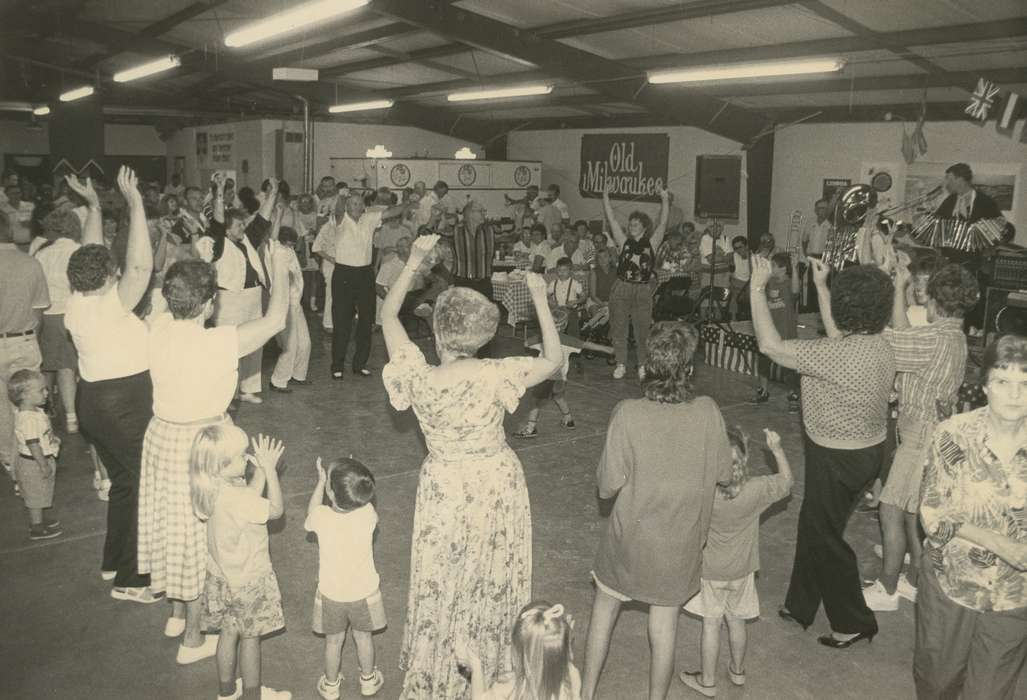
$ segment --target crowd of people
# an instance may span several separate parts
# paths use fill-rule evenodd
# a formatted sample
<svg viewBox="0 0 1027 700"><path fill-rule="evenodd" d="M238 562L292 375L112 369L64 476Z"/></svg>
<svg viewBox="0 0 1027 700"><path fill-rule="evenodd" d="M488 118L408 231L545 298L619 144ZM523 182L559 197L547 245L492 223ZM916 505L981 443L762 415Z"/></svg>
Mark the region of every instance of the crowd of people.
<svg viewBox="0 0 1027 700"><path fill-rule="evenodd" d="M505 237L478 201L457 202L445 184L356 193L324 177L314 193L291 194L288 184L269 177L256 193L216 174L205 191L174 179L163 191L122 167L112 188L70 175L26 208L23 185L7 173L0 217L0 371L9 401L0 401L0 458L24 501L32 540L61 536L53 508L62 432L82 432L94 450L98 492L109 504L101 573L116 601L173 604L163 634L180 640L176 662L188 665L216 655L219 698L290 698L261 684L260 639L286 624L266 526L285 512L277 468L286 446L272 436L249 437L236 423L238 403L262 403L261 357L272 337L281 348L269 387L281 393L310 384L308 312L330 331L330 379L371 378L371 342L379 330L389 359L380 374L393 409L414 411L427 444L414 509L409 593L400 659L403 699L486 698L578 699L596 698L619 610L631 600L648 606L649 698L664 699L674 676L677 625L682 608L703 620L700 661L677 676L702 697L716 696L720 629L728 625L730 684L746 685L746 621L758 617L759 515L791 493L794 476L779 435L765 431L776 471L753 477L750 437L725 421L715 400L693 392L698 332L680 317L653 322L659 269L698 279L694 291L723 290L723 313L750 319L765 362L756 374L753 404L767 402L770 361L789 371L789 408L803 415L805 482L789 588L778 615L808 629L822 606L832 629L818 643L839 651L878 634L877 614L895 610L900 596L917 602L914 675L918 698L1012 698L1027 650L1027 338L1003 336L985 350L980 374L988 405L962 414L954 410L968 361L963 322L980 297L978 282L964 267L884 242L887 251L832 270L815 250L821 217L796 251L779 251L768 233L754 245L713 225L700 235L664 190L658 222L636 210L623 226L605 195L606 235L572 219L556 185L510 202L516 225ZM564 605L532 598L532 514L523 469L503 426L530 388L534 404L517 438L535 437L541 406L553 398L567 430L576 426L564 393L569 367L579 352L611 352L614 378L625 378L633 341L642 396L614 406L595 476L599 497L612 502L591 572L595 590L580 674L571 653L574 619ZM317 459L304 527L318 537L319 562L312 628L326 640L319 696L332 700L343 695L340 660L347 633L353 631L363 696L375 695L385 684L373 637L387 622L374 557L376 478L358 457ZM539 334L533 356L497 357L492 345L501 317L490 283L497 249L522 257ZM854 507L879 478L883 568L877 580L864 586L844 530ZM796 339L802 274L809 275L823 329L821 338ZM425 324L439 363L432 363L410 336ZM611 348L581 337L588 325L607 325ZM897 450L888 449L890 404L897 403Z"/></svg>

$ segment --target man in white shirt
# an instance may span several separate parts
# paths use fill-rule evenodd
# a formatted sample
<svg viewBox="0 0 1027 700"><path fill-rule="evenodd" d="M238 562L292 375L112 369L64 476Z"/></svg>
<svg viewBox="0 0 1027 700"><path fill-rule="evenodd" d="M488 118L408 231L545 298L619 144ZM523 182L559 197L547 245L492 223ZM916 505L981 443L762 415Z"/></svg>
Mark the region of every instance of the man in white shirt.
<svg viewBox="0 0 1027 700"><path fill-rule="evenodd" d="M31 219L35 207L34 203L22 200L22 190L20 184L9 184L3 189L7 199L4 209L12 225L15 243L22 244L30 242L32 237L31 230Z"/></svg>
<svg viewBox="0 0 1027 700"><path fill-rule="evenodd" d="M455 198L449 192L448 184L440 180L434 186L432 191L419 198L417 206L417 226L430 225L434 212L438 212L437 216L443 217L451 214L455 214L458 208ZM423 183L415 183L415 194L418 190L418 184L423 188Z"/></svg>
<svg viewBox="0 0 1027 700"><path fill-rule="evenodd" d="M821 258L833 225L828 219L830 204L827 199L819 199L814 203L815 221L808 222L802 236L802 245L805 258ZM806 308L811 311L819 311L819 306L817 294L812 274L807 274Z"/></svg>
<svg viewBox="0 0 1027 700"><path fill-rule="evenodd" d="M563 233L561 242L550 250L545 259L545 265L546 273L555 270L560 259L569 257L573 268L578 270L587 269L592 257L592 250L581 241L576 229L568 229Z"/></svg>
<svg viewBox="0 0 1027 700"><path fill-rule="evenodd" d="M366 211L363 196L351 194L345 201L343 217L327 224L335 227L336 242L333 257L335 263L331 278L333 327L331 372L334 380L344 380L344 369L349 342L355 316L357 316L355 346L351 367L354 374L363 377L371 377L371 372L366 366L370 353L372 327L375 315L375 276L373 264L373 248L375 232L380 226L383 218L401 215L419 203L413 201L387 209L376 207Z"/></svg>
<svg viewBox="0 0 1027 700"><path fill-rule="evenodd" d="M724 234L723 227L718 224L714 224L705 231L700 241L700 256L702 263L701 287L706 290L710 285L710 274L713 273L713 287L728 287L730 264L733 254L731 243Z"/></svg>
<svg viewBox="0 0 1027 700"><path fill-rule="evenodd" d="M325 176L320 181L315 194L317 205L317 214L318 218L328 219L336 210L336 203L338 196L338 192L335 179L331 176Z"/></svg>

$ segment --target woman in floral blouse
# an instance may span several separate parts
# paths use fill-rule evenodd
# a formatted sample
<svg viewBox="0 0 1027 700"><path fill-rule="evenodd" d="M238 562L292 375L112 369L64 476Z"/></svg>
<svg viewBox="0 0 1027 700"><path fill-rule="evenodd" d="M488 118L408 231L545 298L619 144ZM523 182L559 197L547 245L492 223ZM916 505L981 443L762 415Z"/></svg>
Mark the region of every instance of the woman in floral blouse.
<svg viewBox="0 0 1027 700"><path fill-rule="evenodd" d="M982 372L988 406L947 419L936 428L924 477L920 515L927 536L920 576L914 669L918 700L953 698L1011 700L1027 656L1027 337L1005 336L985 350Z"/></svg>

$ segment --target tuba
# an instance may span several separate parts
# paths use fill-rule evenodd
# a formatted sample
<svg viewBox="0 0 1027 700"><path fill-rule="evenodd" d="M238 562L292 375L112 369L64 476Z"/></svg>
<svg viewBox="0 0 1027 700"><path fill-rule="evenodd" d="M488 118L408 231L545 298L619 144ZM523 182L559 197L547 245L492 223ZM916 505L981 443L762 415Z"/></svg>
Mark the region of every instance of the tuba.
<svg viewBox="0 0 1027 700"><path fill-rule="evenodd" d="M847 262L856 261L858 256L857 243L857 233L866 220L868 214L877 204L878 198L876 190L868 184L858 184L850 187L837 199L833 214L833 226L826 243L823 258L824 262L837 270Z"/></svg>

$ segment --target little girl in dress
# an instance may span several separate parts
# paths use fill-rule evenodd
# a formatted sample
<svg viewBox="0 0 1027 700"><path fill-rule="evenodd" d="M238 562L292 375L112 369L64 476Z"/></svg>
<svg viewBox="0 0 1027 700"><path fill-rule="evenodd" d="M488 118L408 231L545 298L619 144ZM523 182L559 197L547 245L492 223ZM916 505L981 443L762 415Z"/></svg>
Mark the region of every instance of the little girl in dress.
<svg viewBox="0 0 1027 700"><path fill-rule="evenodd" d="M471 672L471 700L580 700L581 684L580 675L573 662L572 647L573 619L560 604L553 605L544 601L534 601L524 608L513 628L511 654L512 672L502 677L489 688L485 688L481 662L476 653L459 642L455 649L458 663Z"/></svg>
<svg viewBox="0 0 1027 700"><path fill-rule="evenodd" d="M247 435L233 425L217 424L202 429L194 440L190 462L191 497L197 517L207 522L207 573L202 597L204 626L209 630L221 630L216 652L220 700L239 699L290 700L291 693L260 686L260 638L285 627L279 587L269 557L267 522L280 517L284 512L282 495L276 468L284 449L280 441L261 435L252 441L253 455L247 455ZM255 470L247 483L246 477L247 463L253 463ZM240 659L242 679L236 679L237 654ZM267 498L262 497L266 486Z"/></svg>

